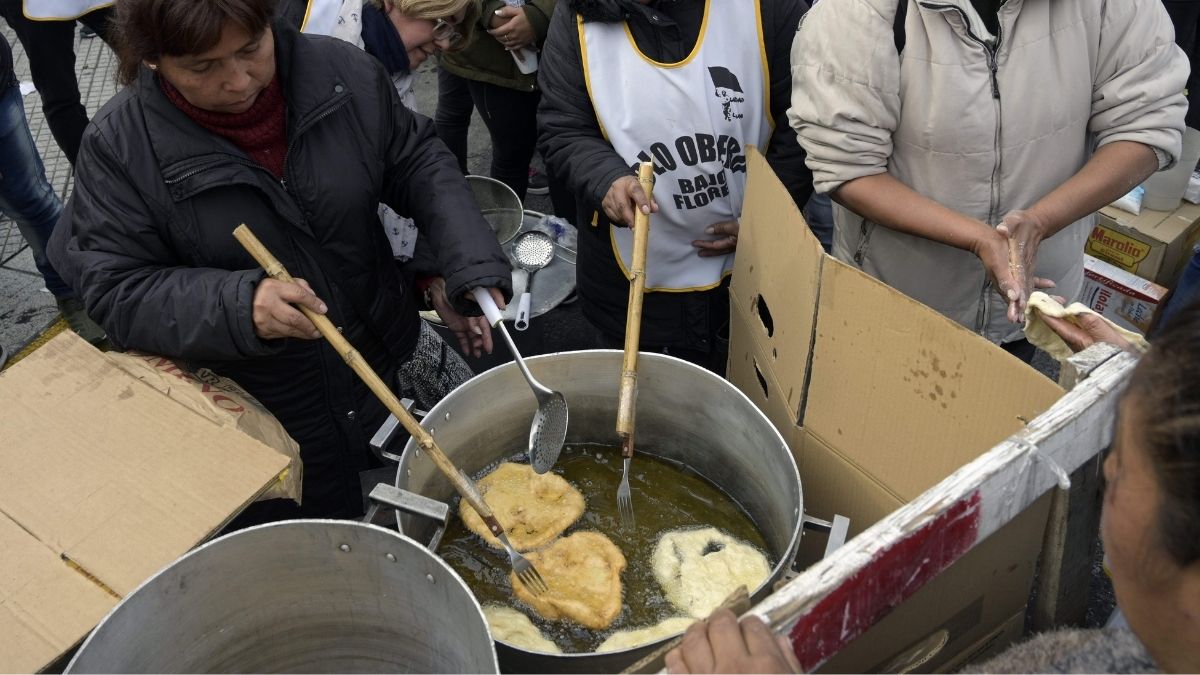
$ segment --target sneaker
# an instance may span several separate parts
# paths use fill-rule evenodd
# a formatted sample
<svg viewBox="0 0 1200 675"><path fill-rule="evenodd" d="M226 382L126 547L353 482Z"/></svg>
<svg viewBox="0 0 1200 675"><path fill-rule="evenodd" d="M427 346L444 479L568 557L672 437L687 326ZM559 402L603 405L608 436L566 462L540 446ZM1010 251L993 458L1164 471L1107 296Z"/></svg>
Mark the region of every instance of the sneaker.
<svg viewBox="0 0 1200 675"><path fill-rule="evenodd" d="M547 195L549 192L548 181L544 173L531 166L529 169L529 177L527 190L527 194L538 195Z"/></svg>
<svg viewBox="0 0 1200 675"><path fill-rule="evenodd" d="M92 29L86 25L82 25L79 32L81 39L89 39L97 37L97 33Z"/></svg>
<svg viewBox="0 0 1200 675"><path fill-rule="evenodd" d="M56 304L71 329L82 338L93 345L98 345L106 339L106 332L88 316L82 303L77 297L56 298Z"/></svg>

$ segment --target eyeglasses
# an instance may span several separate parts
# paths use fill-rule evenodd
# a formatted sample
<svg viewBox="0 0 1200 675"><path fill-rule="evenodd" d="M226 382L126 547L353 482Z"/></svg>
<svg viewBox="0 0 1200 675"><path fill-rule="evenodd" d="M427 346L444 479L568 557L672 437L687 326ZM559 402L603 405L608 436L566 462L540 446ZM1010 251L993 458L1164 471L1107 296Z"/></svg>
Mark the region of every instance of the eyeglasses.
<svg viewBox="0 0 1200 675"><path fill-rule="evenodd" d="M435 41L444 41L449 44L453 45L461 41L463 36L458 30L456 23L452 23L444 19L440 18L436 20L432 34Z"/></svg>

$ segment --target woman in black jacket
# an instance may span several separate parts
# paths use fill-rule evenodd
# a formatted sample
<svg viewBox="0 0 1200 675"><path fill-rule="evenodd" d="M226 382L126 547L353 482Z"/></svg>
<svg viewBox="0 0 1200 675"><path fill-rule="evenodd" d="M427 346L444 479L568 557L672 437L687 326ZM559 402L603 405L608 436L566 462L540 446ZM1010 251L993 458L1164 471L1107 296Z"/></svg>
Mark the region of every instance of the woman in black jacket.
<svg viewBox="0 0 1200 675"><path fill-rule="evenodd" d="M300 445L304 468L303 516L350 517L362 513L358 473L372 464L367 442L386 412L294 306L299 303L327 315L377 372L388 378L409 358L419 331L418 302L404 282L375 211L380 201L414 219L428 243L450 299L461 314L479 313L467 299L471 288L487 286L501 303L511 292L510 267L449 152L434 136L430 122L403 107L386 72L369 55L336 39L304 36L282 22L270 24L274 0L122 0L115 16L123 80L130 84L101 110L84 136L73 195L51 242L51 258L118 346L180 358L233 379L266 405ZM299 281L292 285L268 279L230 233L245 222Z"/></svg>

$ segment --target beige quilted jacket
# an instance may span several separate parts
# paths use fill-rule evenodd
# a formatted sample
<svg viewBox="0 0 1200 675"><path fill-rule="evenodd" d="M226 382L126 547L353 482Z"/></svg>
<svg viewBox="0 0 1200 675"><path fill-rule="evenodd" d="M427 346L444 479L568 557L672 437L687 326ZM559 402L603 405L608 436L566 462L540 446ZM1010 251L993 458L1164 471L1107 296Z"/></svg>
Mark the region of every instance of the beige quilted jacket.
<svg viewBox="0 0 1200 675"><path fill-rule="evenodd" d="M1154 148L1164 169L1180 152L1186 102L1183 93L1189 66L1186 57L1173 43L1173 28L1160 0L1007 0L999 10L999 34L992 37L968 0L908 0L904 51L898 55L892 31L898 0L821 0L803 19L792 48L793 92L789 118L806 152L818 192L832 192L846 181L887 171L923 195L993 226L1010 210L1027 208L1078 171L1098 146L1117 140L1137 141ZM1008 323L1000 296L991 289L981 263L968 252L878 226L835 204L834 254L997 343L1021 338L1019 326ZM1060 294L1073 298L1082 284L1083 247L1094 220L1090 217L1068 226L1040 245L1036 274L1057 281Z"/></svg>

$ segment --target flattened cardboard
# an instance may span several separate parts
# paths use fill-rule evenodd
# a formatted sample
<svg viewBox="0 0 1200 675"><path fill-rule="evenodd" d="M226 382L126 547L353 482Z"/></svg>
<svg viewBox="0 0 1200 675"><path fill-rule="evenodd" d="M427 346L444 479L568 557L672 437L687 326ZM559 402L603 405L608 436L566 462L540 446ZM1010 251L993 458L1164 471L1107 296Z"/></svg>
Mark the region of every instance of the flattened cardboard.
<svg viewBox="0 0 1200 675"><path fill-rule="evenodd" d="M747 195L761 201L746 206L732 284L729 379L771 418L797 457L804 486L806 512L826 520L837 513L851 518L849 536L855 536L1016 431L1054 403L1063 391L1054 383L989 342L857 270L821 253L817 262L809 257L811 235L788 195L760 154L750 153ZM1035 505L942 573L842 651L825 671L878 668L938 638L938 632L953 624L937 654L919 666L924 671L960 659L965 650L1006 645L1013 636L1009 620L1025 607L1046 519L1045 501ZM801 541L800 563L813 562L821 554L819 537ZM768 330L755 304L767 297L774 330Z"/></svg>
<svg viewBox="0 0 1200 675"><path fill-rule="evenodd" d="M984 339L856 269L831 258L824 264L808 405L804 417L805 428L887 486L906 503L1016 431L1062 396L1063 390L1047 378ZM791 373L781 376L782 382L795 381Z"/></svg>
<svg viewBox="0 0 1200 675"><path fill-rule="evenodd" d="M0 578L8 579L1 602L9 620L38 637L19 646L0 640L0 671L24 671L44 667L85 636L97 617L97 593L64 591L80 584L66 579L73 574L109 599L106 610L147 578L214 533L272 483L287 466L287 458L243 434L203 418L117 367L102 354L67 330L0 375L0 513L6 531L21 530L29 540L6 545L0 563ZM22 594L39 577L50 581L47 592L58 596L29 605ZM29 555L9 555L8 550L21 550Z"/></svg>

